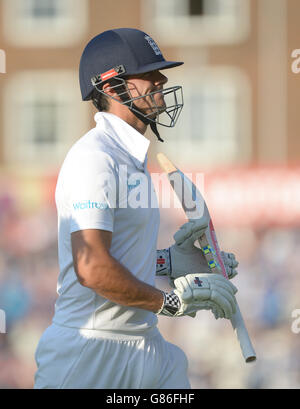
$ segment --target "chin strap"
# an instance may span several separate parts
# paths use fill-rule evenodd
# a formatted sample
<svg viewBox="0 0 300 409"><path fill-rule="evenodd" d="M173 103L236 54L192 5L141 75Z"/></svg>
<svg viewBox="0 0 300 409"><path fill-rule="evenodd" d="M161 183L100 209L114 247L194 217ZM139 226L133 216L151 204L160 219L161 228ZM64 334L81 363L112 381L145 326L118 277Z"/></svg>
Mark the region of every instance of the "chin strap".
<svg viewBox="0 0 300 409"><path fill-rule="evenodd" d="M150 127L153 132L156 136L157 138L160 142L164 142L165 141L161 138L159 133L157 129L157 124L154 122L150 121Z"/></svg>
<svg viewBox="0 0 300 409"><path fill-rule="evenodd" d="M152 131L160 142L164 142L165 141L161 138L159 133L157 129L157 125L155 122L151 121L138 112L135 112L139 110L138 109L133 103L132 105L135 110L130 111L146 125L150 125L150 127Z"/></svg>

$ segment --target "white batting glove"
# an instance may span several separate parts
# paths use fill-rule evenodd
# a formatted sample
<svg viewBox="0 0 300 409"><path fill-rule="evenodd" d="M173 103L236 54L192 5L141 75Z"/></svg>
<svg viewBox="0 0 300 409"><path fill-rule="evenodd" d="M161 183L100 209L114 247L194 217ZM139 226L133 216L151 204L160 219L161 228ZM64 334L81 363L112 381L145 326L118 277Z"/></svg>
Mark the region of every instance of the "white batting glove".
<svg viewBox="0 0 300 409"><path fill-rule="evenodd" d="M238 267L239 263L236 259L235 255L233 253L229 253L222 251L221 252L221 256L225 266L228 277L230 279L234 278L238 273L236 269Z"/></svg>
<svg viewBox="0 0 300 409"><path fill-rule="evenodd" d="M157 250L157 256L156 275L166 275L169 277L170 285L174 288L174 279L185 275L189 273L210 273L211 271L208 265L201 249L200 249L194 245L195 241L201 237L206 229L206 225L199 224L199 220L193 220L183 225L174 235L175 243L169 249ZM237 273L236 267L239 265L233 253L227 253L222 251L221 254L226 270L229 279L233 278Z"/></svg>
<svg viewBox="0 0 300 409"><path fill-rule="evenodd" d="M236 311L236 303L235 294L237 291L236 287L221 275L208 273L210 274L189 274L183 277L180 277L174 280L175 288L174 293L180 298L181 305L177 315L186 315L204 309L211 309L213 312L216 318L225 318L230 319Z"/></svg>
<svg viewBox="0 0 300 409"><path fill-rule="evenodd" d="M188 222L182 225L178 231L173 235L176 244L180 246L183 251L189 252L194 245L195 241L201 237L205 232L208 226L200 219L196 219Z"/></svg>

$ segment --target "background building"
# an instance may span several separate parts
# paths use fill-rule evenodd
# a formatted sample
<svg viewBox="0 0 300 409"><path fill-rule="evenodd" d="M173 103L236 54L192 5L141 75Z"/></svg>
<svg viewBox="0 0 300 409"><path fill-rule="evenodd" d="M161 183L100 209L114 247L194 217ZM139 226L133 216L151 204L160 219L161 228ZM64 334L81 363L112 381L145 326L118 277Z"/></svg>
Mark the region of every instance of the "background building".
<svg viewBox="0 0 300 409"><path fill-rule="evenodd" d="M66 153L72 144L94 125L93 115L96 111L92 104L81 102L78 78L78 65L83 48L92 37L107 29L121 27L137 27L152 35L167 58L186 62L182 66L166 72L170 85L183 84L185 107L174 129L162 128L163 145L151 133L150 170L159 172L155 156L158 151L166 152L185 172L203 172L204 188L224 250L234 251L240 262L240 274L235 280L239 290L239 301L255 345L259 359L256 364L245 365L230 326L227 322L215 322L210 314L202 312L194 320L188 317L177 319L160 318L160 327L166 338L182 347L189 358L192 386L196 388L243 387L291 388L300 387L299 338L295 321L300 305L299 297L300 281L298 273L300 242L300 140L298 133L300 122L297 106L300 99L300 76L297 58L300 54L299 0L116 0L0 0L0 69L5 57L5 74L0 70L0 307L6 314L6 334L0 334L0 387L32 388L35 365L33 356L39 337L51 320L56 296L56 280L58 275L56 217L54 193L57 174ZM185 218L181 209L162 209L159 247L165 247L172 243L172 236ZM166 281L160 280L157 285L167 286Z"/></svg>

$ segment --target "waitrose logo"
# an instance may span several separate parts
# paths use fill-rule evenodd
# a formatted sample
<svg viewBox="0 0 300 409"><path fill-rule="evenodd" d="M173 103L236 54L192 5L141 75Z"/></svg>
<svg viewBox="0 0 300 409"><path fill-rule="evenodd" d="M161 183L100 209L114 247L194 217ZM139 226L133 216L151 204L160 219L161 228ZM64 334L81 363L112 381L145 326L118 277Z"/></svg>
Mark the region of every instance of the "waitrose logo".
<svg viewBox="0 0 300 409"><path fill-rule="evenodd" d="M108 203L96 202L90 200L86 200L81 202L73 203L73 207L75 211L77 210L96 209L100 210L104 210L108 208Z"/></svg>

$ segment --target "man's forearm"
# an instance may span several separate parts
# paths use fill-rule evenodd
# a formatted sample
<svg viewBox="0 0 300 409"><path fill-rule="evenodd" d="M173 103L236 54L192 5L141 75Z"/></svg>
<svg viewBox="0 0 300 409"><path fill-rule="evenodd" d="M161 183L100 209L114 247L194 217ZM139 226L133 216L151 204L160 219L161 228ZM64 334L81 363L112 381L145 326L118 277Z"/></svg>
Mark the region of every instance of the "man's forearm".
<svg viewBox="0 0 300 409"><path fill-rule="evenodd" d="M116 260L111 256L107 258L106 262L94 266L92 274L93 280L88 283L81 282L84 285L90 288L100 295L118 304L130 307L134 307L156 312L159 310L164 300L162 291L137 279L133 274Z"/></svg>

